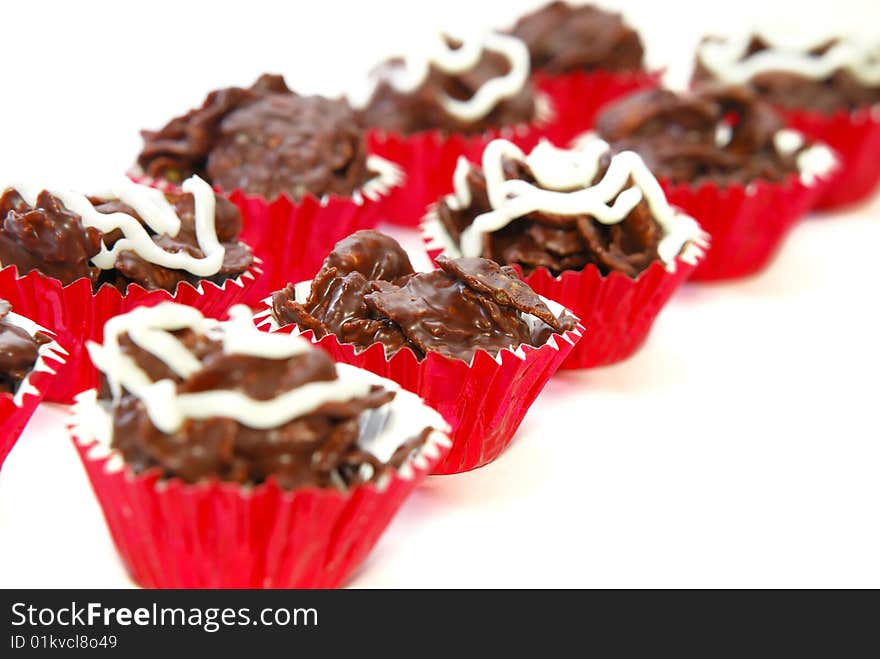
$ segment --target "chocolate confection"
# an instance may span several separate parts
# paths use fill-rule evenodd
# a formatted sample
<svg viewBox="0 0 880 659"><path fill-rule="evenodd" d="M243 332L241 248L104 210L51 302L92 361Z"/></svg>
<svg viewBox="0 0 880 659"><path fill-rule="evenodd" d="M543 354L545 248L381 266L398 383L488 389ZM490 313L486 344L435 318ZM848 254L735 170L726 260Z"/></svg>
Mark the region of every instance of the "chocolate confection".
<svg viewBox="0 0 880 659"><path fill-rule="evenodd" d="M542 345L552 333L575 328L575 320L566 315L556 317L541 299L512 270L482 258L437 259L440 270L415 274L404 251L393 239L375 231L360 231L337 244L312 282L308 300L297 302L292 285L273 294L273 316L279 325L295 323L302 329L312 329L318 338L333 332L341 342L365 347L381 341L389 357L406 346L421 360L431 350L451 358L470 361L478 349L496 355L500 350L524 345Z"/></svg>
<svg viewBox="0 0 880 659"><path fill-rule="evenodd" d="M596 132L611 144L615 151L633 150L639 153L656 177L698 185L704 181L713 181L720 185L749 182L757 179L779 181L798 171L798 155L804 146L794 150L777 148L776 137L785 125L773 108L744 86L711 86L689 93L677 93L666 90L650 90L629 96L607 107L597 118Z"/></svg>
<svg viewBox="0 0 880 659"><path fill-rule="evenodd" d="M207 174L212 182L227 190L244 189L271 199L283 193L298 199L308 192L318 196L328 194L349 195L368 181L366 145L362 128L347 103L318 96L304 97L288 94L272 95L231 113L222 121L216 141L208 157Z"/></svg>
<svg viewBox="0 0 880 659"><path fill-rule="evenodd" d="M7 317L11 310L11 306L6 300L0 300L0 393L14 394L20 384L33 368L39 356L39 347L51 341L50 337L40 331L32 335L22 328L11 323Z"/></svg>
<svg viewBox="0 0 880 659"><path fill-rule="evenodd" d="M514 69L518 64L502 52L483 48L473 66L458 73L447 73L431 61L425 63L424 75L414 89L401 90L395 87L394 81L403 77L411 65L405 58L393 58L381 64L369 74L376 84L360 113L367 126L405 134L434 130L471 134L483 132L489 129L529 122L536 118L536 107L533 88L527 79L527 61L522 61L523 82L515 93L496 98L475 116L460 116L450 111L444 102L446 98L462 101L473 99L487 82L518 73ZM463 47L462 42L446 37L444 41L452 54Z"/></svg>
<svg viewBox="0 0 880 659"><path fill-rule="evenodd" d="M633 278L657 259L662 232L646 203L642 201L634 207L622 221L614 224L603 224L588 215L562 215L550 212L536 211L514 219L499 230L482 235L482 256L502 264L517 265L527 274L543 266L555 275L567 270L580 270L593 263L604 275L615 270ZM493 210L489 198L485 173L480 167L471 166L464 183L470 192L470 204L458 205L450 198L443 199L437 206L436 217L454 243L460 243L463 232L480 216ZM504 157L501 164L505 180L522 180L541 188L528 164L521 160ZM607 155L602 158L599 173L593 181L601 180L610 160Z"/></svg>
<svg viewBox="0 0 880 659"><path fill-rule="evenodd" d="M227 191L239 189L271 199L283 193L298 200L307 192L319 197L328 194L350 195L370 179L364 133L357 116L345 101L317 96L303 97L289 90L280 76L263 75L250 89L234 87L211 92L201 107L171 121L159 131L143 131L144 147L137 162L147 175L177 182L195 173Z"/></svg>
<svg viewBox="0 0 880 659"><path fill-rule="evenodd" d="M208 95L200 108L193 109L181 116L173 119L158 131L140 131L145 145L137 160L146 175L179 183L193 174L198 174L204 177L208 156L216 141L221 122L228 114L273 93L283 94L292 93L280 75L262 75L250 88L231 87L213 91Z"/></svg>
<svg viewBox="0 0 880 659"><path fill-rule="evenodd" d="M168 268L148 261L133 248L119 251L113 268L100 269L91 261L101 250L102 243L110 250L124 235L119 229L105 233L92 226L86 226L81 215L68 209L59 198L44 190L37 195L34 205L27 203L19 191L9 188L0 195L0 266L16 265L21 275L34 270L67 284L83 277L89 278L95 290L107 283L124 292L129 284L137 284L149 290L164 289L173 292L181 281L194 284L206 279L219 284L246 271L254 260L248 248L237 241L241 226L240 213L234 205L220 197L216 197L215 225L217 238L226 250L222 263L217 273L209 277L197 277L184 270ZM97 212L104 214L123 212L138 220L156 245L169 252L184 252L196 258L203 257L196 235L193 194L179 192L169 192L164 195L180 219L181 229L175 237L156 234L134 209L117 199L92 198L88 200Z"/></svg>
<svg viewBox="0 0 880 659"><path fill-rule="evenodd" d="M839 110L851 110L880 103L880 81L871 85L863 82L846 67L841 66L820 77L808 75L796 65L791 68L759 70L747 80L739 81L747 83L760 97L777 106L788 109L801 109L827 113L832 113ZM835 38L799 53L804 65L811 60L815 63L836 47L843 45L843 40ZM753 35L749 39L739 63L757 54L775 52L775 47L761 36ZM720 79L705 65L699 53L696 59L693 81L698 85L715 82ZM725 40L715 37L707 37L702 43L701 47L725 44ZM880 55L874 54L874 68L880 66Z"/></svg>
<svg viewBox="0 0 880 659"><path fill-rule="evenodd" d="M375 385L363 384L363 394L324 397L315 401L308 411L270 427L253 427L235 418L235 402L209 418L185 416L175 429L159 429L142 396L127 389L123 384L118 396L112 401L113 438L111 446L120 451L125 461L136 473L158 468L165 477L177 477L191 483L211 478L245 484L259 484L271 477L286 489L310 486L346 488L364 482L377 480L389 469L397 469L427 440L428 429L400 445L385 464L357 444L360 436L359 418L363 412L380 408L393 399L396 393ZM124 327L114 338L120 354L131 359L149 381L171 380L176 398L202 393L228 395L232 392L245 396L244 407L296 394L306 385L343 386L335 365L323 351L305 345L303 350L265 357L257 350L245 355L248 345L262 342L246 308L234 323L249 323L244 339L244 350L226 351L223 340L229 340L228 332L218 332L216 324L168 332L196 363L188 377L180 376L180 362L167 352L152 353L134 344ZM105 336L104 347L89 347L97 365L114 362L101 359L113 339ZM113 379L106 377L101 398L110 403ZM180 306L167 304L157 307L158 313L177 312ZM145 326L140 318L130 324L133 330ZM294 336L278 337L286 340L303 341Z"/></svg>
<svg viewBox="0 0 880 659"><path fill-rule="evenodd" d="M530 52L532 69L558 74L581 70L633 71L642 69L644 50L639 34L626 24L620 14L606 11L592 5L580 5L574 6L562 1L555 1L519 19L511 32L526 43Z"/></svg>

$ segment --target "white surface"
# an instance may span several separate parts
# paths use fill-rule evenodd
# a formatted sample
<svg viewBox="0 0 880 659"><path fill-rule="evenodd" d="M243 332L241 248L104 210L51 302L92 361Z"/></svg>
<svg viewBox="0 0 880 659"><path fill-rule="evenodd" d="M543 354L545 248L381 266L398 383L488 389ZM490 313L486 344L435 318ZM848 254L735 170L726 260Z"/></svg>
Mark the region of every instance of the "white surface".
<svg viewBox="0 0 880 659"><path fill-rule="evenodd" d="M810 219L797 228L774 265L760 276L734 284L688 286L664 311L647 346L635 358L611 368L556 376L528 414L514 445L495 464L465 475L431 478L400 513L352 585L365 587L538 586L631 587L641 586L880 587L880 437L875 416L880 362L876 275L880 227L880 197L871 204L839 216ZM60 3L49 10L34 3L5 3L6 49L19 57L0 59L0 77L7 91L0 126L3 173L37 173L70 181L116 174L130 163L138 147L137 128L155 125L200 100L207 88L249 81L265 69L286 70L292 85L301 90L333 92L356 63L365 65L390 46L393 7L398 28L413 35L446 5L452 15L477 11L474 20L511 16L533 2L425 3L314 3L307 21L291 2L287 17L277 18L279 3L211 4L210 30L197 30L205 4L151 3L152 13L108 3L101 18L82 20L89 3ZM64 408L43 406L0 474L0 587L125 587L131 585L116 557L85 475L63 430ZM628 12L647 30L654 63L677 56L685 70L693 44L702 31L736 27L760 9L816 21L821 4L740 2L734 17L706 3L630 3ZM878 24L876 2L837 2L834 16L857 25ZM323 63L314 53L336 48Z"/></svg>

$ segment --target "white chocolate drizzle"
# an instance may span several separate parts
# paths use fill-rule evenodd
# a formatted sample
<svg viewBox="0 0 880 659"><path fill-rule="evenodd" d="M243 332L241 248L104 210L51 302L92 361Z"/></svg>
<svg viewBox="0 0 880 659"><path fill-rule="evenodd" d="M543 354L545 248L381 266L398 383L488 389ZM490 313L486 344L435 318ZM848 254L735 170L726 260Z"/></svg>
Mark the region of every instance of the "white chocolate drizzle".
<svg viewBox="0 0 880 659"><path fill-rule="evenodd" d="M224 353L283 360L314 349L304 338L285 334L267 334L254 327L249 308L240 305L230 309L230 321L221 322L205 318L194 308L172 303L163 303L155 307L141 308L113 318L105 325L103 346L89 341L87 347L94 363L105 374L113 396L118 399L123 388L142 401L153 424L162 432L172 433L178 430L186 419L231 418L246 426L258 429L276 428L313 411L328 402L343 402L368 394L370 384L354 379L341 379L308 383L267 400L254 399L239 391L215 390L192 393L177 393L174 381L167 379L155 381L128 356L123 353L118 338L126 333L135 344L167 365L183 378L201 369L201 363L171 332L186 328L222 341Z"/></svg>
<svg viewBox="0 0 880 659"><path fill-rule="evenodd" d="M805 148L805 139L802 133L793 129L781 129L773 135L773 145L778 154L785 156L789 156L799 151L795 159L801 181L808 186L818 178L824 178L840 164L833 150L823 143L817 142ZM715 146L721 150L729 145L734 135L734 129L730 124L721 120L716 126L715 133ZM587 132L575 138L572 145L579 147L595 139L595 133Z"/></svg>
<svg viewBox="0 0 880 659"><path fill-rule="evenodd" d="M733 136L733 129L731 125L722 121L717 124L715 134L715 145L719 148L723 148L729 145Z"/></svg>
<svg viewBox="0 0 880 659"><path fill-rule="evenodd" d="M337 364L340 378L358 380L368 386L379 385L396 393L394 400L380 408L365 410L359 420L360 434L357 442L361 448L375 456L381 463L387 463L401 445L417 436L426 428L431 429L425 442L397 472L400 477L408 480L414 477L416 469L425 470L429 465L429 460L439 459L442 449L452 444L448 436L449 426L437 412L424 404L418 396L402 389L395 383L363 370L344 364ZM97 401L97 392L93 389L81 393L76 397L69 426L77 442L88 447L87 456L90 460L106 459L105 469L110 472L125 470L126 464L119 452L111 448L113 437L113 424L112 411L106 403ZM388 478L384 476L376 482L380 490L387 486ZM340 479L336 479L340 486L345 483ZM368 473L363 476L367 478L372 475Z"/></svg>
<svg viewBox="0 0 880 659"><path fill-rule="evenodd" d="M100 269L113 269L120 252L129 249L148 262L166 268L186 271L198 277L208 277L219 273L225 257L225 249L217 238L215 223L215 197L211 186L195 175L183 182L182 191L193 194L196 238L204 257L195 257L185 251L169 252L158 245L140 222L130 214L122 212L106 213L99 212L86 196L78 192L54 188L47 190L69 210L80 215L84 226L96 228L106 234L120 229L124 236L110 249L102 244L100 252L92 258L92 263ZM181 229L181 221L161 190L135 183L123 176L110 190L98 195L101 199L118 200L131 207L156 234L175 238ZM16 190L29 205L35 206L42 187L20 184L5 187Z"/></svg>
<svg viewBox="0 0 880 659"><path fill-rule="evenodd" d="M437 100L448 114L462 121L476 121L486 116L502 101L518 94L527 82L530 70L530 58L527 46L518 38L494 32L490 32L478 38L453 37L462 45L457 48L450 47L443 35L439 34L427 44L426 52L407 55L401 65L389 68L383 77L374 77L367 86L366 90L350 95L349 99L354 108L362 109L368 105L381 81L387 81L395 91L404 94L413 93L427 80L432 66L447 75L457 75L471 70L479 64L484 52L493 52L501 55L508 61L509 70L505 75L486 81L469 100L453 99L444 93Z"/></svg>
<svg viewBox="0 0 880 659"><path fill-rule="evenodd" d="M367 156L367 169L376 175L365 183L360 190L356 190L353 194L356 203L362 204L364 197L374 202L389 193L392 188L399 187L405 181L405 175L403 169L394 163L378 156L372 154Z"/></svg>
<svg viewBox="0 0 880 659"><path fill-rule="evenodd" d="M779 155L788 156L797 153L795 160L801 180L804 184L809 185L818 178L827 176L838 164L837 158L829 147L821 143L805 146L805 138L799 131L791 129L781 129L773 135L773 145ZM733 136L733 128L728 124L722 121L716 126L716 147L725 148L730 142Z"/></svg>
<svg viewBox="0 0 880 659"><path fill-rule="evenodd" d="M184 420L217 417L233 418L250 427L265 429L280 426L331 401L345 401L365 394L377 384L396 393L392 401L378 408L365 410L360 414L358 445L384 463L388 462L400 446L429 429L426 441L397 472L401 478L411 479L417 469L427 469L430 460L440 458L442 448L450 446L449 426L438 412L426 406L418 396L402 389L395 383L349 365L336 364L338 380L309 383L266 401L254 400L238 392L221 390L187 394L175 394L172 380L150 381L134 362L119 352L118 338L125 331L141 347L169 365L183 357L182 362L173 366L175 371L194 372L194 358L179 341L168 333L180 328L189 328L222 341L224 352L274 359L285 359L315 348L304 338L286 333L270 334L256 329L248 308L239 305L230 310L230 321L224 323L203 318L195 309L171 303L164 303L152 308L141 308L111 320L105 328L105 345L89 343L88 348L92 357L118 391L123 386L143 401L152 422L163 432L173 432ZM109 458L105 467L111 472L126 468L122 456L111 448L113 433L112 411L107 403L97 401L97 391L89 390L77 396L70 428L80 444L89 446L88 459ZM388 479L385 475L376 483L380 489L386 486Z"/></svg>
<svg viewBox="0 0 880 659"><path fill-rule="evenodd" d="M657 251L660 259L670 271L674 270L676 258L694 263L709 240L695 220L670 205L661 186L637 153L628 151L614 155L600 182L592 183L599 170L601 159L611 148L602 140L594 137L580 141L579 148L568 150L560 149L543 140L527 157L516 145L504 140L495 140L486 147L482 160L489 200L492 210L476 217L470 226L462 232L459 250L463 256L481 256L483 235L502 229L514 220L534 212L542 212L560 215L587 215L606 225L622 222L640 202L645 201L663 233ZM445 199L452 209L466 208L471 202L471 193L465 177L471 165L461 157L454 178L454 192ZM526 163L539 185L522 180L504 178L503 163L506 158Z"/></svg>
<svg viewBox="0 0 880 659"><path fill-rule="evenodd" d="M829 147L819 142L805 148L805 138L801 132L791 129L783 129L776 132L773 138L774 147L780 155L787 156L797 153L796 162L802 182L808 185L818 178L827 176L838 164L837 158Z"/></svg>
<svg viewBox="0 0 880 659"><path fill-rule="evenodd" d="M748 47L751 39L748 35L723 41L712 40L702 43L698 52L699 61L717 79L727 83L744 84L757 75L770 72L784 72L796 74L814 80L826 79L839 70L846 70L865 86L880 86L880 48L871 49L860 44L853 39L843 39L820 55L810 53L821 42L797 44L786 43L760 32L758 36L771 48L748 55Z"/></svg>
<svg viewBox="0 0 880 659"><path fill-rule="evenodd" d="M52 374L57 372L46 361L51 360L60 365L66 362L65 356L69 353L53 340L39 346L37 359L32 369L19 384L13 397L13 402L17 407L21 407L26 395L36 395L40 393L30 380L33 373L46 372ZM39 331L51 337L54 333L42 327L29 319L15 313L8 313L2 320L23 330L33 338Z"/></svg>

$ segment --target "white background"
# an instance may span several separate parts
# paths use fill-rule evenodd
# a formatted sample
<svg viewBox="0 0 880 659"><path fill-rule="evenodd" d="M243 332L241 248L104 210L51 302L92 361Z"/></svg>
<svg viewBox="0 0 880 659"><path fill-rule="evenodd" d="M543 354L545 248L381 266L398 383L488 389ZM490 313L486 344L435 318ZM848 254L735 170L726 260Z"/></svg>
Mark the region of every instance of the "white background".
<svg viewBox="0 0 880 659"><path fill-rule="evenodd" d="M810 218L797 228L771 269L740 283L687 286L664 311L647 346L635 358L610 368L556 376L530 411L513 446L494 464L465 475L431 478L405 507L351 585L365 587L579 586L584 587L880 587L880 432L877 421L880 319L877 291L880 196L847 213ZM3 56L0 60L0 177L98 184L126 169L139 149L138 128L156 126L200 101L210 88L252 82L262 71L281 71L297 91L333 94L344 90L376 59L437 25L509 23L530 1L360 2L249 2L3 3ZM47 405L40 409L0 475L0 587L131 587L118 561L80 464L63 430L64 408ZM618 2L646 37L651 65L669 65L672 82L685 80L695 42L706 31L723 33L750 25L761 12L792 26L850 25L857 29L880 25L880 5L869 0L817 3L741 1L736 3L680 2ZM417 248L415 236L405 235L405 245Z"/></svg>

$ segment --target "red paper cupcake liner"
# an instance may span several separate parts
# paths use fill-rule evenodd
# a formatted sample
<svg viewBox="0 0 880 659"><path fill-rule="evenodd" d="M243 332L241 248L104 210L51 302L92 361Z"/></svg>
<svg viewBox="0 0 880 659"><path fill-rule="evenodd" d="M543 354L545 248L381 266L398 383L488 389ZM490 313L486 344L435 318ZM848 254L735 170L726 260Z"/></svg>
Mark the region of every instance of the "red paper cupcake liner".
<svg viewBox="0 0 880 659"><path fill-rule="evenodd" d="M374 228L379 221L384 197L400 186L402 174L393 162L388 162L373 182L350 197L328 195L320 198L308 193L298 202L283 194L271 201L259 195L249 194L240 189L228 193L215 187L216 193L224 196L237 206L242 216L241 241L249 246L260 261L261 277L247 292L242 301L253 307L259 307L266 296L290 282L310 278L320 269L325 255L330 252L338 241L359 230ZM128 175L138 182L165 190L176 189L174 185L162 179L142 176L133 170Z"/></svg>
<svg viewBox="0 0 880 659"><path fill-rule="evenodd" d="M38 359L33 369L20 385L19 397L5 393L0 394L0 468L38 406L43 399L57 373L64 365L66 352L55 340L41 346ZM54 335L51 331L41 328L47 335Z"/></svg>
<svg viewBox="0 0 880 659"><path fill-rule="evenodd" d="M495 139L507 139L527 151L532 149L552 128L555 122L555 111L552 100L543 95L541 103L547 103L546 118L529 124L520 124L492 130L476 135L450 134L437 130L406 135L377 129L368 131L367 138L370 151L401 166L405 174L405 184L394 190L383 200L381 212L383 220L401 226L413 228L418 227L428 205L440 197L452 191L452 178L459 157L463 156L478 163L487 144Z"/></svg>
<svg viewBox="0 0 880 659"><path fill-rule="evenodd" d="M282 489L272 480L252 488L216 480L192 485L176 479L161 480L157 470L136 475L124 466L120 457L103 449L92 437L80 437L74 422L70 433L100 504L116 547L132 579L145 588L335 588L343 584L360 566L406 498L420 484L444 454L449 442L444 435L435 433L421 455L380 483L359 485L346 492L318 488Z"/></svg>
<svg viewBox="0 0 880 659"><path fill-rule="evenodd" d="M106 285L93 294L90 280L83 278L64 286L58 279L45 276L36 270L20 277L15 266L0 269L0 297L9 301L17 312L41 325L53 329L58 341L68 352L67 364L58 378L54 378L45 396L46 401L70 404L77 393L96 386L98 377L85 348L86 340L102 341L104 324L112 317L141 306L153 306L166 300L195 307L208 317L222 318L231 306L241 302L260 273L255 267L234 279L228 279L221 286L205 280L196 287L182 282L174 294L164 290L149 291L135 284L130 285L124 295L114 287Z"/></svg>
<svg viewBox="0 0 880 659"><path fill-rule="evenodd" d="M601 70L592 72L582 71L554 75L539 71L533 75L535 87L551 98L555 112L553 120L546 130L545 135L558 146L565 147L577 136L594 128L596 116L607 104L631 93L643 90L656 88L660 85L663 72L617 72Z"/></svg>
<svg viewBox="0 0 880 659"><path fill-rule="evenodd" d="M560 369L583 369L616 363L633 355L645 342L656 318L669 299L694 270L694 265L677 259L675 272L670 272L658 261L653 263L634 280L618 272L602 275L596 266L591 264L581 271L566 271L556 278L545 268L539 268L523 280L539 294L555 299L578 315L586 329L585 336L562 365Z"/></svg>
<svg viewBox="0 0 880 659"><path fill-rule="evenodd" d="M669 272L661 262L655 261L634 280L616 271L604 276L595 265L591 264L579 271L566 271L555 277L547 268L539 268L523 279L531 288L544 297L555 301L576 315L587 331L560 366L562 370L590 368L614 363L630 357L645 341L658 314L675 291L693 272L695 265L677 258L675 272ZM443 252L434 239L435 230L429 227L435 220L428 215L423 224L423 242L432 261Z"/></svg>
<svg viewBox="0 0 880 659"><path fill-rule="evenodd" d="M817 179L809 185L805 184L794 174L781 183L755 181L747 185L731 185L720 187L710 181L695 188L687 184L674 184L660 180L670 203L680 208L699 221L701 226L711 237L711 248L692 274L692 280L707 281L744 277L758 272L767 266L780 248L789 232L796 222L805 216L828 187L829 179Z"/></svg>
<svg viewBox="0 0 880 659"><path fill-rule="evenodd" d="M789 124L809 137L826 143L837 152L842 165L818 201L816 207L828 209L843 206L865 200L880 185L880 105L851 112L843 111L831 114L799 110L780 109Z"/></svg>
<svg viewBox="0 0 880 659"><path fill-rule="evenodd" d="M579 325L577 329L553 336L548 342L538 348L524 345L516 350L502 350L496 359L484 351L477 351L471 364L431 352L420 362L409 349L400 350L388 359L383 344L376 343L361 351L354 345L340 343L336 335L328 334L317 341L311 329L300 333L326 351L334 360L361 368L393 381L422 398L426 404L438 411L451 426L452 446L445 460L434 468L433 474L454 474L478 468L496 459L511 442L525 415L535 399L581 338L583 327ZM275 328L264 311L260 328L283 332L300 331L293 325Z"/></svg>

